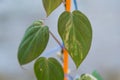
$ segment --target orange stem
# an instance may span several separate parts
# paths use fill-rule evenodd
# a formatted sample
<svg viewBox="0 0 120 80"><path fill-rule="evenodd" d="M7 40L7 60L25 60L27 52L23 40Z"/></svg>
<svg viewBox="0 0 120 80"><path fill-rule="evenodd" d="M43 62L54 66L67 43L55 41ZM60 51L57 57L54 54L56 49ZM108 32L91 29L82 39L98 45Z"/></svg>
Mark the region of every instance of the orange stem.
<svg viewBox="0 0 120 80"><path fill-rule="evenodd" d="M64 47L63 52L64 58L63 63L64 65L63 64L64 68L64 74L67 75L68 73L68 52ZM71 0L65 0L66 2L65 1L66 5L66 11L70 12L71 8ZM68 79L65 75L64 80L68 80Z"/></svg>
<svg viewBox="0 0 120 80"><path fill-rule="evenodd" d="M66 0L66 11L70 12L71 8L71 0Z"/></svg>
<svg viewBox="0 0 120 80"><path fill-rule="evenodd" d="M63 49L64 61L63 59L64 65L64 74L67 75L68 73L68 52L65 48ZM64 79L64 80L68 80L66 76Z"/></svg>

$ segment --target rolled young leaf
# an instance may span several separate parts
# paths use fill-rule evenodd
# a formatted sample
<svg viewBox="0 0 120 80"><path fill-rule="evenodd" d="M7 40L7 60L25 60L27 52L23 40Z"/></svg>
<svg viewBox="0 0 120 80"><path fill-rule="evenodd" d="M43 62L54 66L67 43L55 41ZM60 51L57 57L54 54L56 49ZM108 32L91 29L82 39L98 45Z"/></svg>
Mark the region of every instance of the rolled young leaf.
<svg viewBox="0 0 120 80"><path fill-rule="evenodd" d="M90 74L82 74L79 80L99 80L97 79L93 76Z"/></svg>
<svg viewBox="0 0 120 80"><path fill-rule="evenodd" d="M40 55L44 50L45 49L49 39L49 30L47 26L44 26L42 22L40 21L35 21L26 31L24 35L23 39L20 44L18 51L18 58L20 65L23 65L28 63L32 61Z"/></svg>
<svg viewBox="0 0 120 80"><path fill-rule="evenodd" d="M64 73L61 65L56 59L52 58L47 58L49 59L42 57L41 57L37 60L36 61L34 65L34 71L37 78L37 80L63 80L64 78Z"/></svg>
<svg viewBox="0 0 120 80"><path fill-rule="evenodd" d="M77 68L79 67L79 66L85 58L87 55L91 45L92 37L92 32L91 25L88 19L84 14L79 11L75 10L76 11L71 12L73 13L69 12L66 11L61 14L58 21L58 31L64 43L65 47L68 51L74 62Z"/></svg>
<svg viewBox="0 0 120 80"><path fill-rule="evenodd" d="M44 7L47 14L48 17L60 4L61 4L63 0L42 0L43 4Z"/></svg>

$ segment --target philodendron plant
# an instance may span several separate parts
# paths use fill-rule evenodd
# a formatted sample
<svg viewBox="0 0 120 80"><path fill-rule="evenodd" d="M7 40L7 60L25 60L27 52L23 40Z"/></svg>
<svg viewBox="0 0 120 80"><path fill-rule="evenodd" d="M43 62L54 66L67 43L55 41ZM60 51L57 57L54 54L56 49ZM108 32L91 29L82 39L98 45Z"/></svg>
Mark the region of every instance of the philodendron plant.
<svg viewBox="0 0 120 80"><path fill-rule="evenodd" d="M34 70L37 80L67 80L67 78L65 78L67 66L68 65L64 63L65 68L63 70L63 67L59 62L58 60L52 57L48 58L39 56L42 54L46 47L48 43L49 39L49 35L53 35L52 36L60 46L63 51L64 54L68 54L66 53L68 52L76 66L76 68L78 68L87 55L89 51L91 46L92 36L92 30L91 25L88 19L81 11L77 10L77 8L72 12L70 11L71 1L69 0L42 0L44 8L48 17L52 12L63 3L65 8L66 8L66 11L62 12L63 13L59 16L58 23L58 32L63 42L62 44L59 41L49 29L49 25L44 25L44 22L40 21L41 20L35 21L29 26L25 32L24 36L19 46L18 53L18 60L20 65L24 65L29 63L35 60L34 66ZM62 45L63 43L65 45ZM65 60L65 55L64 58ZM66 59L65 61L67 61ZM74 1L75 3L75 0Z"/></svg>

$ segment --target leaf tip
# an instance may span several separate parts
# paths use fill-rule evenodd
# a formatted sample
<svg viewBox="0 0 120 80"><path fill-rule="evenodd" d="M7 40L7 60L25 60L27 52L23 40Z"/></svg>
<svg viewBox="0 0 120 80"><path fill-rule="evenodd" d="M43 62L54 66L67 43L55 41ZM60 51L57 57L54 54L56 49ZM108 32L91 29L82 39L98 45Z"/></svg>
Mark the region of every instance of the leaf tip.
<svg viewBox="0 0 120 80"><path fill-rule="evenodd" d="M18 61L20 65L20 66L24 65L24 63L18 56Z"/></svg>

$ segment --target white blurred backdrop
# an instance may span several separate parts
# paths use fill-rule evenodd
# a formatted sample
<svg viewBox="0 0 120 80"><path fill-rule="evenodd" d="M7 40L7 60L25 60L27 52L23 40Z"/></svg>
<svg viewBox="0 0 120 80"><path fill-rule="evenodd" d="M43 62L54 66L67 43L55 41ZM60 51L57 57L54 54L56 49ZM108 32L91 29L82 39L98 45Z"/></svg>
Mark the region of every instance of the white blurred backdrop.
<svg viewBox="0 0 120 80"><path fill-rule="evenodd" d="M93 30L93 40L91 49L87 57L81 65L77 72L71 60L70 61L70 69L75 71L70 74L74 76L77 74L87 73L91 73L93 70L97 70L104 78L106 80L111 80L107 78L112 75L113 76L120 76L120 68L119 70L120 64L120 8L120 1L118 0L77 0L79 10L86 14L91 22ZM19 44L23 36L25 30L32 22L36 20L45 19L46 15L42 4L42 0L0 0L0 80L36 80L33 72L32 63L23 68L22 69L18 63L17 56L17 52ZM64 10L64 8L62 4L61 6L54 11L45 21L45 24L49 26L50 29L60 41L62 41L61 40L57 32L57 21L59 16ZM55 39L50 38L49 44L44 52L45 53L49 50L59 45L53 40ZM57 54L55 52L48 56L52 56ZM72 5L72 10L74 10L74 5ZM114 79L112 80L118 80L116 79L118 78Z"/></svg>

